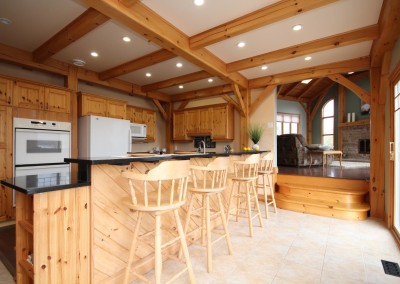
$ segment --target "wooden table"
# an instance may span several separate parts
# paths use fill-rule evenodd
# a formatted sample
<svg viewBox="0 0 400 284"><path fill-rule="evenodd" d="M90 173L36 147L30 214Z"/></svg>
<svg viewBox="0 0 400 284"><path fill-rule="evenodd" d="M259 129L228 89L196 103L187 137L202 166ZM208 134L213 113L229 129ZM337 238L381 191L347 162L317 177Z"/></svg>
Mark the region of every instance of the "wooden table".
<svg viewBox="0 0 400 284"><path fill-rule="evenodd" d="M320 153L322 154L323 162L323 167L328 166L328 156L333 156L338 155L339 157L340 167L342 167L342 151L338 150L328 150L324 151L311 151L309 152L310 156L310 166L308 167L311 167L312 163L312 153Z"/></svg>

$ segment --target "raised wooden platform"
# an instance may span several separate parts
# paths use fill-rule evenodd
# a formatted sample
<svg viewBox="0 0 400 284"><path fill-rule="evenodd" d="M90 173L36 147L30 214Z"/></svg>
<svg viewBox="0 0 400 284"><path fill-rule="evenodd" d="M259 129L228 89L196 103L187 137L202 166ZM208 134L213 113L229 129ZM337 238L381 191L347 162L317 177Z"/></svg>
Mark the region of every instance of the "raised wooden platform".
<svg viewBox="0 0 400 284"><path fill-rule="evenodd" d="M369 189L369 182L365 180L342 179L338 178L277 174L276 191L275 197L277 205L279 208L317 215L333 217L342 219L359 220L363 220L367 218L370 207L367 201Z"/></svg>

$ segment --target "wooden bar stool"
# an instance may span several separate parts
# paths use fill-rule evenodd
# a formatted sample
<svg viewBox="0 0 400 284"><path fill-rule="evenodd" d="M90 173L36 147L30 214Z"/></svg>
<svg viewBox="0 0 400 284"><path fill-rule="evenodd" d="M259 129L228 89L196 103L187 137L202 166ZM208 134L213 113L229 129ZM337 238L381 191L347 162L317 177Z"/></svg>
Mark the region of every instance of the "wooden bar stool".
<svg viewBox="0 0 400 284"><path fill-rule="evenodd" d="M138 212L138 217L134 232L127 266L123 284L129 283L129 279L137 245L139 232L144 213L149 213L155 216L155 230L142 235L145 237L154 232L155 264L155 281L157 284L161 283L162 261L162 249L172 246L179 238L186 263L186 267L182 270L175 274L169 282L174 280L186 271L189 273L190 283L195 283L194 275L190 261L185 235L180 219L178 210L185 204L186 200L190 161L186 160L183 161L165 161L149 171L145 174L139 174L128 171L122 173L123 177L128 178L131 191L131 197L124 202L131 210ZM162 245L162 222L161 217L167 212L173 212L178 232L178 236L167 242ZM136 265L133 269L132 273L138 278L147 282L150 282L145 276L135 271L140 265ZM176 261L177 257L166 255Z"/></svg>
<svg viewBox="0 0 400 284"><path fill-rule="evenodd" d="M273 173L274 175L273 166L273 153L271 152L261 158L259 166L258 174L262 179L261 184L258 178L257 188L262 188L263 190L265 209L265 215L268 219L268 205L273 204L274 208L274 212L276 215L277 211L276 204L274 194ZM268 190L270 193L270 198L268 198Z"/></svg>
<svg viewBox="0 0 400 284"><path fill-rule="evenodd" d="M229 165L229 157L218 157L206 166L191 166L191 174L193 181L188 188L191 195L185 225L185 232L187 236L191 235L201 230L201 239L200 246L207 246L207 271L212 273L212 245L225 238L227 245L229 254L233 254L229 231L228 233L226 218L222 201L221 194L226 188L226 184ZM216 217L220 217L223 226L224 232L220 237L213 241L211 239L211 220ZM190 232L188 233L190 222L192 217L197 217L200 219L199 226ZM211 208L210 199L212 196L216 196L217 200L216 209ZM196 204L200 204L200 206L196 208Z"/></svg>
<svg viewBox="0 0 400 284"><path fill-rule="evenodd" d="M256 187L256 182L258 178L258 171L260 156L260 154L252 154L247 158L243 161L234 161L234 176L232 177L233 185L231 193L229 200L227 214L227 222L229 219L233 196L236 198L236 211L235 209L236 223L239 217L247 217L249 224L250 236L253 237L253 223L252 219L258 217L259 221L261 227L263 227L263 223L259 205ZM252 202L254 202L256 215L252 216ZM239 212L242 211L247 211L247 215L240 215ZM246 206L242 207L243 201L243 199ZM236 191L235 193L235 187L237 184ZM242 191L242 184L244 189Z"/></svg>

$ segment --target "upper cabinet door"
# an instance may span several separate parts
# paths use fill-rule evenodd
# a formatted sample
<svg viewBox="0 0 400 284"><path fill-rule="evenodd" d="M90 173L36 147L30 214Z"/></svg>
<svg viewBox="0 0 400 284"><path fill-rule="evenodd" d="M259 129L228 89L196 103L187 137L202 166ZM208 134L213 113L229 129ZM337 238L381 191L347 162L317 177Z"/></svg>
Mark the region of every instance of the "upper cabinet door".
<svg viewBox="0 0 400 284"><path fill-rule="evenodd" d="M144 123L146 124L147 128L147 135L146 137L147 141L155 141L156 137L156 112L154 111L147 110L143 110L143 115Z"/></svg>
<svg viewBox="0 0 400 284"><path fill-rule="evenodd" d="M0 79L0 105L7 105L11 106L13 102L12 101L12 95L13 85L13 81L7 79L1 78Z"/></svg>
<svg viewBox="0 0 400 284"><path fill-rule="evenodd" d="M44 109L44 87L42 86L32 84L23 82L16 82L14 89L14 106L19 107L34 109Z"/></svg>
<svg viewBox="0 0 400 284"><path fill-rule="evenodd" d="M113 118L126 119L126 103L125 101L113 100L108 99L107 102L107 116Z"/></svg>
<svg viewBox="0 0 400 284"><path fill-rule="evenodd" d="M188 139L186 135L186 116L187 112L183 111L179 111L181 112L174 112L173 115L173 140L178 141L184 141Z"/></svg>
<svg viewBox="0 0 400 284"><path fill-rule="evenodd" d="M45 88L45 104L44 109L50 111L60 112L65 113L70 113L70 98L71 94L70 91L61 90L57 89L49 88Z"/></svg>
<svg viewBox="0 0 400 284"><path fill-rule="evenodd" d="M211 133L212 127L212 109L206 108L204 109L199 109L199 124L198 128L200 133Z"/></svg>
<svg viewBox="0 0 400 284"><path fill-rule="evenodd" d="M192 109L194 110L190 110L186 111L186 129L187 133L190 133L195 134L199 132L199 110L197 109Z"/></svg>
<svg viewBox="0 0 400 284"><path fill-rule="evenodd" d="M107 104L105 99L96 96L92 96L84 94L85 95L81 95L81 98L79 108L79 116L93 115L100 116L106 116L107 112Z"/></svg>

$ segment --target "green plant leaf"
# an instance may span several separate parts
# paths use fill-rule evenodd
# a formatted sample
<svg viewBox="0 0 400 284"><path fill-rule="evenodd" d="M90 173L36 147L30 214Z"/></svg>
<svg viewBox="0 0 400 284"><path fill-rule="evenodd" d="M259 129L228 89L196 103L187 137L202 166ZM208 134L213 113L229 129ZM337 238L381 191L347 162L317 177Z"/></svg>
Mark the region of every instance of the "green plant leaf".
<svg viewBox="0 0 400 284"><path fill-rule="evenodd" d="M262 124L255 124L253 125L249 125L248 130L248 134L250 137L250 138L254 144L257 144L260 140L263 134L264 130L264 128Z"/></svg>

